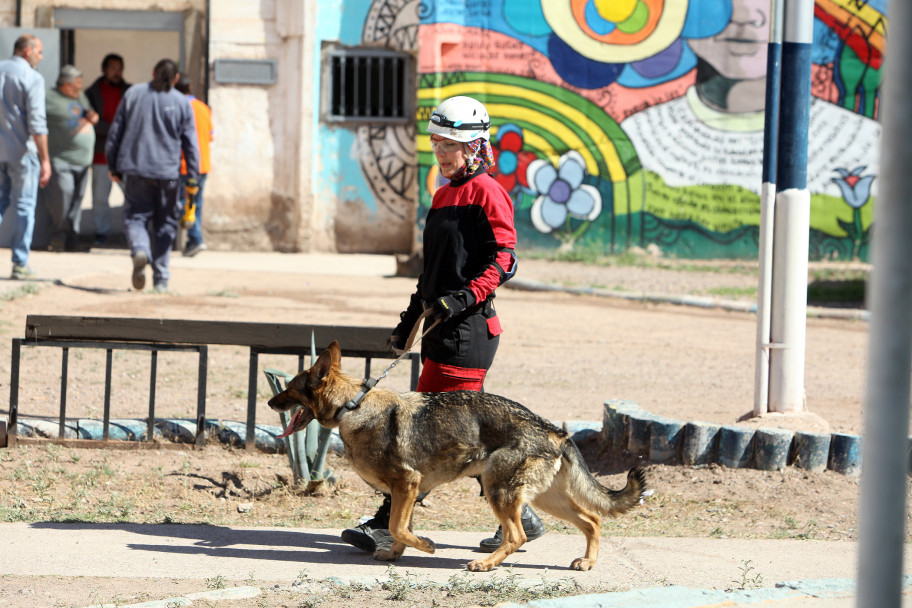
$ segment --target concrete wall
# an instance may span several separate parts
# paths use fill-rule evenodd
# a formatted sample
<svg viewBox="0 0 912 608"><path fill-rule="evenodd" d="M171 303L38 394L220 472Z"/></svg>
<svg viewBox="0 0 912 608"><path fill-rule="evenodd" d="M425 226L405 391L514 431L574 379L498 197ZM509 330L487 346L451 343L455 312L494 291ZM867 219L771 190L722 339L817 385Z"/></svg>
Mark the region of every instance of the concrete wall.
<svg viewBox="0 0 912 608"><path fill-rule="evenodd" d="M288 160L295 155L294 137L296 120L290 120L286 97L290 87L285 78L300 79L289 70L288 60L294 61L294 53L286 54L286 44L276 26L276 1L253 2L242 0L224 0L211 4L210 27L210 64L218 59L254 59L273 58L279 61L279 83L269 86L222 84L210 79L209 104L212 109L215 135L212 151L213 168L207 183L205 219L207 241L219 245L220 241L240 248L294 250L298 216L287 202L295 193L295 185L288 175ZM278 217L271 217L274 206L279 206Z"/></svg>
<svg viewBox="0 0 912 608"><path fill-rule="evenodd" d="M390 28L383 5L367 0L343 0L339 2L301 2L294 0L265 0L255 3L239 0L212 2L210 62L220 58L277 58L279 79L272 87L231 86L211 81L210 98L218 131L213 173L207 186L206 222L212 238L237 247L286 251L410 252L414 244L417 170L413 126L392 128L345 125L333 127L320 120L322 52L329 45L390 47L413 52L418 36L411 36L412 46L404 48L393 35L409 26L417 34L417 11ZM218 126L227 117L229 128Z"/></svg>

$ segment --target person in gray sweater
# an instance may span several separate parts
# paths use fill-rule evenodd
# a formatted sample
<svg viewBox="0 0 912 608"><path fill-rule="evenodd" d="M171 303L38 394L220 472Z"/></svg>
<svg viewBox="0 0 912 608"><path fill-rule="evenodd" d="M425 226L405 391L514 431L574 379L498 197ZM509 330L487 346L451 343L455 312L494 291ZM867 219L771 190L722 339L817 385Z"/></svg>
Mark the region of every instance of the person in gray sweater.
<svg viewBox="0 0 912 608"><path fill-rule="evenodd" d="M124 229L133 265L132 286L141 291L146 284L145 267L151 263L154 288L158 293L168 291L170 252L177 234L182 208L180 201L181 185L180 181L181 151L186 159L188 176L187 189L198 188L199 156L194 115L189 101L173 87L179 75L177 65L171 59L163 59L155 65L152 82L134 85L126 91L109 130L105 151L112 180L118 182L126 176L124 215ZM151 221L151 238L146 225Z"/></svg>

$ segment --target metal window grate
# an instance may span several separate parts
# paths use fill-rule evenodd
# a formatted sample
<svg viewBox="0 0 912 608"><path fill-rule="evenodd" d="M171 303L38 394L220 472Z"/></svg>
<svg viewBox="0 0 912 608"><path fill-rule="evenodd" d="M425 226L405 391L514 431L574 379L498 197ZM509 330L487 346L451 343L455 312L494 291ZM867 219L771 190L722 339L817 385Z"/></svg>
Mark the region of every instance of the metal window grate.
<svg viewBox="0 0 912 608"><path fill-rule="evenodd" d="M328 99L326 116L329 121L357 121L380 120L392 122L406 122L409 112L409 84L413 79L409 76L410 57L405 54L375 49L367 50L346 50L334 50L328 56Z"/></svg>

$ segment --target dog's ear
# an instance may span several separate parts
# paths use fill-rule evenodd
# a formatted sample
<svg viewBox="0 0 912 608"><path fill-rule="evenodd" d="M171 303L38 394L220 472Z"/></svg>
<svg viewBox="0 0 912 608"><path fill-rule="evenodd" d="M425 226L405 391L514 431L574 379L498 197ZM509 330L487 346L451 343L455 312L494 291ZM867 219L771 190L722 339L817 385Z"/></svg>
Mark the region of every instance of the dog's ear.
<svg viewBox="0 0 912 608"><path fill-rule="evenodd" d="M332 364L336 366L341 367L341 348L337 340L333 340L329 345L326 350L326 352L330 353Z"/></svg>
<svg viewBox="0 0 912 608"><path fill-rule="evenodd" d="M333 364L333 358L331 350L332 344L330 347L323 351L313 366L310 371L310 381L315 384L321 382L331 371Z"/></svg>

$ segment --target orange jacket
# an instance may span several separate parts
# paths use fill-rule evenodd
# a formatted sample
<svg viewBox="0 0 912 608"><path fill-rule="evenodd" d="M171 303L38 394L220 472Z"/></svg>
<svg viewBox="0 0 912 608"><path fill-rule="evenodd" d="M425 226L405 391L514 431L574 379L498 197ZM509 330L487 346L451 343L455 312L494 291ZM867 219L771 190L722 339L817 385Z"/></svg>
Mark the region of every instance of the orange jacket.
<svg viewBox="0 0 912 608"><path fill-rule="evenodd" d="M199 174L208 174L211 168L210 153L210 142L213 141L213 128L211 118L211 110L205 103L192 96L188 96L194 112L200 156ZM181 175L187 175L186 164L182 153L181 166Z"/></svg>

